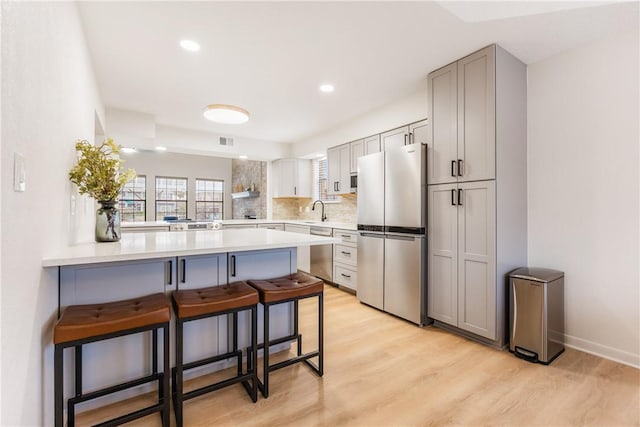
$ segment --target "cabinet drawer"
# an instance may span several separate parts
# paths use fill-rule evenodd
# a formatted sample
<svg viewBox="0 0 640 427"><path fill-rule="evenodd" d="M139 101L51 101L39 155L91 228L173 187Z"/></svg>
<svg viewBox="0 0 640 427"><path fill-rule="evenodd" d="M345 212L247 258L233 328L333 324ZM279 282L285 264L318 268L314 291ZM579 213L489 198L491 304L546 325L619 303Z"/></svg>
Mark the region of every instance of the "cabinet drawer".
<svg viewBox="0 0 640 427"><path fill-rule="evenodd" d="M333 229L333 237L337 237L341 239L343 244L348 245L352 245L355 247L357 244L358 233L353 231L344 230L338 229Z"/></svg>
<svg viewBox="0 0 640 427"><path fill-rule="evenodd" d="M345 266L338 264L334 264L334 282L338 284L346 287L355 291L357 287L357 272L351 269L347 266Z"/></svg>
<svg viewBox="0 0 640 427"><path fill-rule="evenodd" d="M277 230L284 231L284 224L279 223L273 224L268 223L266 224L258 224L257 226L258 228L273 229Z"/></svg>
<svg viewBox="0 0 640 427"><path fill-rule="evenodd" d="M339 244L334 244L334 261L344 263L351 265L357 265L357 248L350 246Z"/></svg>

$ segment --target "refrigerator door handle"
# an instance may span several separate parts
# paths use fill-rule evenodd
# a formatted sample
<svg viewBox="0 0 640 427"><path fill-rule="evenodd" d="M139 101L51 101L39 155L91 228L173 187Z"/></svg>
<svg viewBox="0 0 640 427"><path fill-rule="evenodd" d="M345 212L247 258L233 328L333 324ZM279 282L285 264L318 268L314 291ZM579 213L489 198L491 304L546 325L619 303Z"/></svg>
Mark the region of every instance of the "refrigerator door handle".
<svg viewBox="0 0 640 427"><path fill-rule="evenodd" d="M384 236L383 234L365 233L360 233L360 236L365 237L382 238L384 238Z"/></svg>
<svg viewBox="0 0 640 427"><path fill-rule="evenodd" d="M415 237L409 236L391 235L385 235L385 238L389 239L398 240L411 241L415 241Z"/></svg>

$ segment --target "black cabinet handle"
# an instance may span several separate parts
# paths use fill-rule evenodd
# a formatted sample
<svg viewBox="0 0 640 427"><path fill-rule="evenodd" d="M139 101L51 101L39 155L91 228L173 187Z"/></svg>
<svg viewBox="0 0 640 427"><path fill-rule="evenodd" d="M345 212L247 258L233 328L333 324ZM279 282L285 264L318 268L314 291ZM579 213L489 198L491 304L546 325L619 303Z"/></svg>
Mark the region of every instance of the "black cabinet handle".
<svg viewBox="0 0 640 427"><path fill-rule="evenodd" d="M407 139L408 135L406 134L404 134L404 145L407 145Z"/></svg>
<svg viewBox="0 0 640 427"><path fill-rule="evenodd" d="M455 200L455 194L456 190L455 189L451 189L451 205L454 206L456 205Z"/></svg>
<svg viewBox="0 0 640 427"><path fill-rule="evenodd" d="M181 264L182 276L181 281L182 283L186 283L186 259L184 258L181 259Z"/></svg>
<svg viewBox="0 0 640 427"><path fill-rule="evenodd" d="M231 277L235 277L236 275L236 257L235 255L231 255L230 258L230 275Z"/></svg>
<svg viewBox="0 0 640 427"><path fill-rule="evenodd" d="M414 136L413 133L410 132L409 135L409 144L412 144L414 142L413 139Z"/></svg>
<svg viewBox="0 0 640 427"><path fill-rule="evenodd" d="M347 255L351 255L351 252L343 251L341 251L341 253Z"/></svg>
<svg viewBox="0 0 640 427"><path fill-rule="evenodd" d="M463 163L462 164L463 160L462 159L458 159L457 161L458 171L458 176L463 176L463 171L462 167Z"/></svg>
<svg viewBox="0 0 640 427"><path fill-rule="evenodd" d="M456 162L457 161L453 160L451 162L451 176L455 177L457 176L455 172L455 168Z"/></svg>
<svg viewBox="0 0 640 427"><path fill-rule="evenodd" d="M458 189L458 205L460 206L464 205L462 203L462 191L463 191L462 189Z"/></svg>
<svg viewBox="0 0 640 427"><path fill-rule="evenodd" d="M351 278L351 276L349 275L347 275L343 273L341 273L341 277L342 276L346 278Z"/></svg>
<svg viewBox="0 0 640 427"><path fill-rule="evenodd" d="M167 263L167 268L168 274L167 285L172 285L173 267L173 262L172 260L168 260Z"/></svg>
<svg viewBox="0 0 640 427"><path fill-rule="evenodd" d="M294 186L294 195L297 195L297 188L298 187Z"/></svg>

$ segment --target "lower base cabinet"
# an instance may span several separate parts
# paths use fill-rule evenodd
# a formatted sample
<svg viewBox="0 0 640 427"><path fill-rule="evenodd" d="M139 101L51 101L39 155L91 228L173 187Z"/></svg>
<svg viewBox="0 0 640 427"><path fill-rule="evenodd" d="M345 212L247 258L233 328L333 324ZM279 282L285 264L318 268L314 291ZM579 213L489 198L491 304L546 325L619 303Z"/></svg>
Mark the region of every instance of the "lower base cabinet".
<svg viewBox="0 0 640 427"><path fill-rule="evenodd" d="M341 243L337 243L333 245L333 282L352 291L357 291L358 269L357 258L358 260L357 245L358 233L350 230L333 229L333 237L341 238Z"/></svg>
<svg viewBox="0 0 640 427"><path fill-rule="evenodd" d="M496 307L498 296L496 273L496 232L495 181L480 181L466 183L433 185L428 187L429 224L428 255L428 317L491 340L497 340Z"/></svg>

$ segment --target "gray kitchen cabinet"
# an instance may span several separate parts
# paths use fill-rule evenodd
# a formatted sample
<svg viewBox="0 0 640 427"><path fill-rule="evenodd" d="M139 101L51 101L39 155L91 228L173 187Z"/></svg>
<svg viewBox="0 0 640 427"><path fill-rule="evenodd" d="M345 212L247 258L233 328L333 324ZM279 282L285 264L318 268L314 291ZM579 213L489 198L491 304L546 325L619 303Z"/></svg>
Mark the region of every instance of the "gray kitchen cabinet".
<svg viewBox="0 0 640 427"><path fill-rule="evenodd" d="M333 229L333 237L341 238L341 242L333 245L333 278L334 282L342 287L345 287L353 291L357 291L358 266L357 262L358 256L358 250L357 245L358 233L350 230Z"/></svg>
<svg viewBox="0 0 640 427"><path fill-rule="evenodd" d="M281 159L272 161L272 189L273 197L312 197L312 168L310 160L302 159Z"/></svg>
<svg viewBox="0 0 640 427"><path fill-rule="evenodd" d="M409 125L409 137L408 141L411 145L415 143L428 145L430 137L430 130L429 121L426 119Z"/></svg>
<svg viewBox="0 0 640 427"><path fill-rule="evenodd" d="M350 150L350 145L349 143L327 149L328 175L328 186L327 193L330 195L337 195L350 193L350 174L351 169Z"/></svg>
<svg viewBox="0 0 640 427"><path fill-rule="evenodd" d="M431 208L428 218L429 235L428 248L429 281L428 304L428 315L432 318L492 340L497 339L496 320L496 250L495 180L466 183L435 185L428 188L428 203Z"/></svg>
<svg viewBox="0 0 640 427"><path fill-rule="evenodd" d="M527 263L526 108L526 65L498 46L492 45L433 72L428 77L428 102L430 114L431 139L428 143L428 202L428 316L437 323L451 325L477 339L499 347L506 345L506 285L508 272Z"/></svg>
<svg viewBox="0 0 640 427"><path fill-rule="evenodd" d="M496 178L496 121L504 119L496 115L502 111L496 109L498 97L508 106L513 102L519 102L519 93L514 98L508 92L508 87L513 83L513 79L519 79L520 70L514 70L510 63L515 59L505 51L495 45L491 45L429 74L428 78L429 108L429 115L431 119L432 139L428 156L428 183L432 184L492 179ZM496 79L496 68L504 64L499 73L500 79ZM508 127L508 122L503 120L503 125ZM511 143L507 140L502 143Z"/></svg>
<svg viewBox="0 0 640 427"><path fill-rule="evenodd" d="M365 151L364 138L356 141L352 141L349 145L350 145L350 173L352 174L357 173L357 163L359 157L365 155Z"/></svg>
<svg viewBox="0 0 640 427"><path fill-rule="evenodd" d="M297 269L309 273L310 271L310 246L298 246L297 249ZM285 224L284 231L302 234L310 234L310 226L306 226L289 224Z"/></svg>
<svg viewBox="0 0 640 427"><path fill-rule="evenodd" d="M404 126L399 128L388 131L380 135L382 148L385 152L386 151L393 148L401 147L405 145L409 144L409 126Z"/></svg>
<svg viewBox="0 0 640 427"><path fill-rule="evenodd" d="M380 136L381 135L377 134L368 137L364 139L364 143L365 155L376 153L381 151L380 140Z"/></svg>

